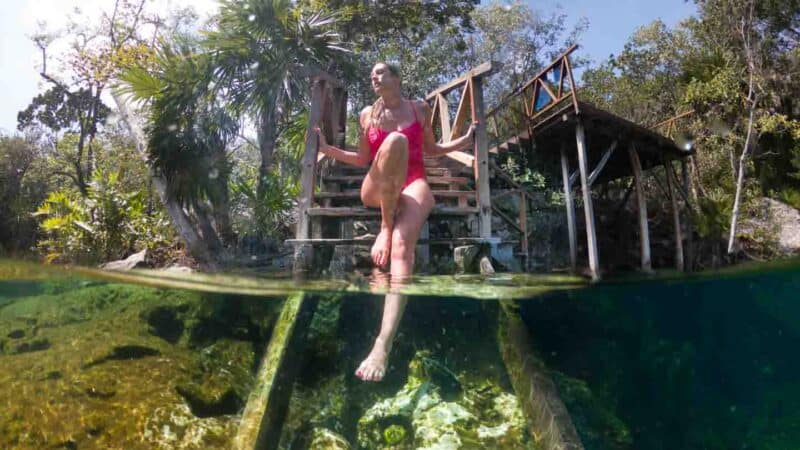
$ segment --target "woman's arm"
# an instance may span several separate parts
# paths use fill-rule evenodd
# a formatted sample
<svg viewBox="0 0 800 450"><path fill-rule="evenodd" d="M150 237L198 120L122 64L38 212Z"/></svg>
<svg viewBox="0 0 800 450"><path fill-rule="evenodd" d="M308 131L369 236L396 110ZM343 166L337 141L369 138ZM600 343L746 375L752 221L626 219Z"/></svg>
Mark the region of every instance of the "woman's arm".
<svg viewBox="0 0 800 450"><path fill-rule="evenodd" d="M439 156L453 151L465 149L473 145L473 136L476 124L472 124L465 134L457 139L444 143L437 143L431 125L431 116L432 112L430 106L425 102L416 102L422 113L422 117L424 117L423 130L424 135L423 150L424 153L431 156Z"/></svg>
<svg viewBox="0 0 800 450"><path fill-rule="evenodd" d="M319 139L319 151L329 157L347 164L360 167L364 167L368 165L370 161L370 153L369 144L366 133L360 132L360 139L358 151L347 151L328 144L324 135L318 125L315 129ZM365 124L364 120L369 117L369 106L361 112L360 121L363 130Z"/></svg>

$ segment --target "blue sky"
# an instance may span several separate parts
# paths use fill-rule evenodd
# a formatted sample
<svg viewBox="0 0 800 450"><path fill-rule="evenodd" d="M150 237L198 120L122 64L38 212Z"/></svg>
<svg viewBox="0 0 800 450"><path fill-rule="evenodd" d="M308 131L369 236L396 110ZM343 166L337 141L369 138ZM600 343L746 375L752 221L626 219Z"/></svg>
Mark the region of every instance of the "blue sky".
<svg viewBox="0 0 800 450"><path fill-rule="evenodd" d="M113 4L113 0L14 0L3 6L3 13L0 17L0 89L2 93L0 104L0 131L10 133L15 130L17 112L27 106L31 99L44 88L34 66L40 62L39 53L27 37L37 29L37 22L44 21L51 27L63 26L66 17L78 4L86 11L109 9ZM582 17L589 18L589 28L580 43L582 54L591 58L596 62L604 60L610 54L619 52L628 38L636 28L659 18L669 25L673 25L694 13L696 9L693 2L687 3L683 0L568 0L544 2L532 0L528 3L534 8L547 14L557 11L558 6L567 13L569 22L573 24ZM165 9L174 5L193 4L202 14L214 9L215 0L153 0L152 4L161 5Z"/></svg>

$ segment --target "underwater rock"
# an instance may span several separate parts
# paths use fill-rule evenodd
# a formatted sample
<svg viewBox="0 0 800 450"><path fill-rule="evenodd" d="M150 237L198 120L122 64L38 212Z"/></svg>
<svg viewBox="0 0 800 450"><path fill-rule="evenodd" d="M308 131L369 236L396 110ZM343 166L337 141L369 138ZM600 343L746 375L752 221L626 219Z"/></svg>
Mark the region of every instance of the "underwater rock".
<svg viewBox="0 0 800 450"><path fill-rule="evenodd" d="M165 306L158 306L150 310L143 314L144 318L148 325L150 333L163 339L168 342L173 344L177 342L183 333L185 327L183 322L180 318L180 311L187 308L181 308L182 304L179 307L163 305Z"/></svg>
<svg viewBox="0 0 800 450"><path fill-rule="evenodd" d="M101 264L100 268L107 270L121 271L125 271L145 266L145 263L147 252L146 248L138 253L135 253L124 259Z"/></svg>
<svg viewBox="0 0 800 450"><path fill-rule="evenodd" d="M328 429L318 427L313 429L310 442L308 446L308 450L350 450L350 444L340 435Z"/></svg>
<svg viewBox="0 0 800 450"><path fill-rule="evenodd" d="M87 369L106 362L114 360L128 360L142 358L150 356L156 356L160 354L159 350L141 345L133 344L125 345L115 346L106 354L83 365L83 369Z"/></svg>
<svg viewBox="0 0 800 450"><path fill-rule="evenodd" d="M255 362L255 355L250 342L227 339L221 339L203 350L190 379L178 383L175 387L176 391L185 399L192 413L197 417L203 418L238 413L243 407L253 382L254 376L252 372Z"/></svg>
<svg viewBox="0 0 800 450"><path fill-rule="evenodd" d="M25 331L21 329L15 329L17 330L13 330L7 334L7 338L8 337L12 339L17 339L21 338L25 336Z"/></svg>
<svg viewBox="0 0 800 450"><path fill-rule="evenodd" d="M502 448L514 449L523 448L528 441L524 416L515 396L505 391L489 380L478 386L464 387L453 373L441 363L432 358L429 351L418 351L410 363L407 382L394 396L376 402L359 420L357 438L359 447L383 450L419 449ZM444 400L452 397L452 401Z"/></svg>
<svg viewBox="0 0 800 450"><path fill-rule="evenodd" d="M51 342L47 339L36 339L29 341L20 343L14 347L11 353L16 354L20 354L38 351L46 350L51 347Z"/></svg>

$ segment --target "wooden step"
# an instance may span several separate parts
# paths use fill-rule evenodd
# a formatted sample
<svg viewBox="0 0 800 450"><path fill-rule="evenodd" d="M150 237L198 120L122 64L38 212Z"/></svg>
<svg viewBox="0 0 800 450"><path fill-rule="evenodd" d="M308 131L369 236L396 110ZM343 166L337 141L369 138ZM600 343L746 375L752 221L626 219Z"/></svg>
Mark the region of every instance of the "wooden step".
<svg viewBox="0 0 800 450"><path fill-rule="evenodd" d="M364 175L370 170L366 167L360 167L343 165L341 166L336 166L331 168L331 176L345 176ZM452 175L449 169L442 167L426 167L426 174L430 177L448 177Z"/></svg>
<svg viewBox="0 0 800 450"><path fill-rule="evenodd" d="M339 238L292 239L285 240L287 244L292 244L333 245L371 245L374 241L374 237L371 236L367 238L353 238L349 239ZM417 244L441 245L454 244L460 245L481 244L497 244L501 243L500 238L459 237L461 238L446 238L418 239ZM504 243L515 243L518 241L501 241Z"/></svg>
<svg viewBox="0 0 800 450"><path fill-rule="evenodd" d="M342 192L319 192L314 194L315 199L360 199L360 190L347 190ZM446 190L433 190L434 197L439 198L459 198L476 199L476 192L471 190L456 190L452 191Z"/></svg>
<svg viewBox="0 0 800 450"><path fill-rule="evenodd" d="M427 178L427 180L430 185L451 185L449 184L464 185L472 181L465 177L446 177L432 176ZM335 182L354 183L363 181L364 176L338 175L324 176L322 181L329 182Z"/></svg>
<svg viewBox="0 0 800 450"><path fill-rule="evenodd" d="M343 217L380 217L380 210L376 209L359 207L314 207L307 210L308 216ZM432 210L431 215L440 216L456 216L477 214L479 210L477 207L460 207L444 206L436 205Z"/></svg>

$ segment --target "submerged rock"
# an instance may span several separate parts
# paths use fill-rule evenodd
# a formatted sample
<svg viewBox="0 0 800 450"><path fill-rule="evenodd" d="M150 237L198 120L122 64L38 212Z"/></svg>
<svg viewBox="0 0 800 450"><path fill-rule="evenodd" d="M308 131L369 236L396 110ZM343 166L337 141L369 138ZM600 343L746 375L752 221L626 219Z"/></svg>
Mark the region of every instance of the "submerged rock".
<svg viewBox="0 0 800 450"><path fill-rule="evenodd" d="M308 450L350 450L350 444L342 436L326 428L314 428L312 434L310 442L308 446Z"/></svg>
<svg viewBox="0 0 800 450"><path fill-rule="evenodd" d="M222 339L202 350L201 356L191 379L178 383L175 387L176 391L185 399L193 414L198 417L210 417L238 413L243 407L254 378L252 370L256 358L250 342Z"/></svg>
<svg viewBox="0 0 800 450"><path fill-rule="evenodd" d="M444 365L431 358L429 352L419 351L410 363L407 382L394 396L376 402L360 419L358 425L358 445L363 448L386 450L416 449L505 448L511 449L524 448L528 442L524 418L516 397L504 391L493 382L487 381L479 386L464 387ZM446 401L442 394L447 391L454 395L452 401Z"/></svg>

